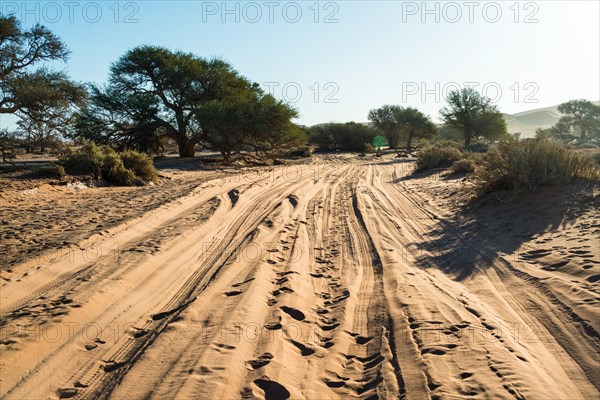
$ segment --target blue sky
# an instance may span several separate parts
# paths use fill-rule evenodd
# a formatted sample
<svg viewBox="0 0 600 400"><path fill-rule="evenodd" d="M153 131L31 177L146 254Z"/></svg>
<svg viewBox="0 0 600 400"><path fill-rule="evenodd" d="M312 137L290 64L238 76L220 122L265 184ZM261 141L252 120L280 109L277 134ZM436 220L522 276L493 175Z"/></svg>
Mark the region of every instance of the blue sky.
<svg viewBox="0 0 600 400"><path fill-rule="evenodd" d="M1 0L0 12L16 14L28 28L37 20L59 35L73 51L66 68L74 80L101 83L106 80L110 64L127 50L141 44L153 44L191 52L204 57L218 56L229 62L244 75L296 106L301 113L297 122L309 125L329 121L366 121L368 110L386 103L414 106L437 119L439 109L444 105L443 94L456 86L471 85L496 100L502 112L511 113L558 104L573 98L600 99L600 54L599 1L404 2L400 1L259 1L255 2L189 1L117 1L30 2ZM2 125L10 124L10 119L3 117Z"/></svg>

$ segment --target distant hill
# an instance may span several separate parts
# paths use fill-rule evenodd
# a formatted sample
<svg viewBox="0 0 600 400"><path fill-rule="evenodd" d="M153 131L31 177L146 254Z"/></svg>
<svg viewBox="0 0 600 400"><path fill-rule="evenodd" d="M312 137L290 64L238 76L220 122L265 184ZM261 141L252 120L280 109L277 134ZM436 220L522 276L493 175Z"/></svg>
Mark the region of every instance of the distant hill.
<svg viewBox="0 0 600 400"><path fill-rule="evenodd" d="M558 111L558 105L550 107L535 109L514 114L503 114L507 124L507 129L509 133L514 133L521 132L521 138L534 137L537 128L541 128L545 129L550 127L557 123L561 115ZM595 101L594 104L600 104L600 101Z"/></svg>

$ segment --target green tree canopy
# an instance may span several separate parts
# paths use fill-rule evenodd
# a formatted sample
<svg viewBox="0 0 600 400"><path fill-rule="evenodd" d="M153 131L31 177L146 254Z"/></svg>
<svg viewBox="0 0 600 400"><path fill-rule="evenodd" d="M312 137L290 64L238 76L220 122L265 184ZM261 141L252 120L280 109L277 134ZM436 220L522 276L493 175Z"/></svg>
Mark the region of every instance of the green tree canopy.
<svg viewBox="0 0 600 400"><path fill-rule="evenodd" d="M82 114L77 125L77 134L86 138L110 140L110 136L126 143L139 140L149 136L154 140L163 135L171 138L177 143L180 157L193 157L195 145L203 140L202 129L196 114L202 105L215 100L223 100L239 91L250 91L253 85L242 77L228 64L221 60L215 59L208 60L189 53L175 52L156 46L141 46L130 50L111 66L108 85L104 87L91 86L91 104Z"/></svg>
<svg viewBox="0 0 600 400"><path fill-rule="evenodd" d="M62 108L79 103L85 99L85 91L82 86L71 81L64 72L55 71L43 66L36 69L34 67L46 61L67 60L69 51L65 44L55 35L42 25L37 24L28 30L24 30L19 21L13 16L0 16L0 114L11 114L26 115L30 118L42 118L47 110L55 107Z"/></svg>
<svg viewBox="0 0 600 400"><path fill-rule="evenodd" d="M410 107L404 107L397 105L385 105L381 107L370 111L368 117L373 124L383 135L387 139L389 146L395 150L398 146L401 140L406 140L406 148L410 149L412 145L412 140L417 137L425 138L434 136L438 130L430 118L417 109Z"/></svg>
<svg viewBox="0 0 600 400"><path fill-rule="evenodd" d="M317 145L320 151L365 151L376 135L376 131L371 127L355 122L350 122L346 123L330 123L315 126L311 128L310 143Z"/></svg>
<svg viewBox="0 0 600 400"><path fill-rule="evenodd" d="M227 157L246 148L265 153L275 146L283 147L306 139L290 121L298 115L295 110L269 95L265 95L258 85L247 80L225 62L219 59L205 59L189 53L175 52L157 46L142 46L130 50L112 65L108 84L104 87L94 86L90 88L91 98L90 105L83 111L78 119L75 131L76 135L104 143L119 143L124 147L153 148L164 138L171 138L177 143L180 157L192 157L197 143L222 151Z"/></svg>
<svg viewBox="0 0 600 400"><path fill-rule="evenodd" d="M472 138L479 137L483 137L490 140L497 140L507 135L506 124L503 116L498 110L496 106L492 104L490 99L480 94L472 88L465 88L450 92L447 99L448 105L440 110L440 114L445 123L449 126L461 130L463 134L464 146L468 147Z"/></svg>
<svg viewBox="0 0 600 400"><path fill-rule="evenodd" d="M558 106L558 110L562 115L558 122L554 127L555 136L559 137L563 137L567 136L571 133L578 136L581 141L586 141L597 136L600 129L600 106L595 104L587 100L582 99L578 100L572 100Z"/></svg>
<svg viewBox="0 0 600 400"><path fill-rule="evenodd" d="M401 130L401 125L398 120L398 116L401 110L400 106L386 104L379 108L370 110L368 114L368 119L372 122L374 126L387 140L390 148L397 149L400 140Z"/></svg>
<svg viewBox="0 0 600 400"><path fill-rule="evenodd" d="M263 156L269 156L272 151L282 151L306 143L307 137L301 129L290 121L297 116L297 111L284 102L276 99L272 96L257 90L240 98L223 101L211 101L200 108L196 114L197 121L202 127L204 141L214 148L220 151L226 160L229 160L232 154L239 153L243 150L252 150Z"/></svg>
<svg viewBox="0 0 600 400"><path fill-rule="evenodd" d="M437 132L437 128L430 118L430 117L424 114L416 108L409 107L407 108L399 107L396 112L398 122L406 140L406 148L410 150L411 148L413 138L417 137L422 138L429 138L434 136Z"/></svg>

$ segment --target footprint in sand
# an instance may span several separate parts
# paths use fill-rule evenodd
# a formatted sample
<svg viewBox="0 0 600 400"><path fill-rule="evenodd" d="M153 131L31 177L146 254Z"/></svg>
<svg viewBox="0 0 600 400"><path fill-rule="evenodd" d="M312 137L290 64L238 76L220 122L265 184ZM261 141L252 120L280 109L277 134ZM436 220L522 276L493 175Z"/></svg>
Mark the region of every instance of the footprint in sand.
<svg viewBox="0 0 600 400"><path fill-rule="evenodd" d="M255 370L261 368L266 365L270 363L270 361L275 357L270 353L266 352L261 355L257 358L252 360L249 360L245 362L246 367L250 370Z"/></svg>
<svg viewBox="0 0 600 400"><path fill-rule="evenodd" d="M309 356L315 353L315 350L301 343L294 340L290 339L290 342L300 350L302 356Z"/></svg>
<svg viewBox="0 0 600 400"><path fill-rule="evenodd" d="M278 285L281 285L285 283L289 280L287 277L283 277L278 279L277 280L273 282Z"/></svg>
<svg viewBox="0 0 600 400"><path fill-rule="evenodd" d="M60 388L58 389L57 390L57 394L60 399L63 399L75 397L78 393L78 390L75 388Z"/></svg>
<svg viewBox="0 0 600 400"><path fill-rule="evenodd" d="M250 278L246 280L245 281L233 284L232 286L237 288L238 287L239 287L245 284L254 280L256 279L254 278Z"/></svg>
<svg viewBox="0 0 600 400"><path fill-rule="evenodd" d="M260 388L264 393L265 400L285 400L290 398L290 392L282 385L275 381L270 380L268 377L265 376L261 378L254 381L254 384Z"/></svg>
<svg viewBox="0 0 600 400"><path fill-rule="evenodd" d="M274 298L267 300L267 305L270 306L272 306L278 303L278 301Z"/></svg>
<svg viewBox="0 0 600 400"><path fill-rule="evenodd" d="M447 352L447 348L443 348L446 346L431 346L429 347L424 348L421 350L421 354L445 355Z"/></svg>
<svg viewBox="0 0 600 400"><path fill-rule="evenodd" d="M221 352L221 353L225 351L230 351L236 348L235 346L224 344L226 343L217 343L213 345L215 346L217 351Z"/></svg>
<svg viewBox="0 0 600 400"><path fill-rule="evenodd" d="M374 338L372 337L368 337L360 336L361 335L355 337L355 339L357 344L362 345L366 344Z"/></svg>
<svg viewBox="0 0 600 400"><path fill-rule="evenodd" d="M267 323L263 326L267 329L270 330L275 330L282 329L282 324L278 322L273 322L271 323Z"/></svg>
<svg viewBox="0 0 600 400"><path fill-rule="evenodd" d="M342 380L324 380L324 382L328 387L333 388L340 388L344 386L345 386L346 383Z"/></svg>
<svg viewBox="0 0 600 400"><path fill-rule="evenodd" d="M282 306L281 309L283 311L289 315L293 318L299 321L303 321L305 318L305 314L299 310L297 309L285 306Z"/></svg>
<svg viewBox="0 0 600 400"><path fill-rule="evenodd" d="M598 281L599 279L600 281L600 275L595 275L588 277L586 280L591 283L594 283Z"/></svg>
<svg viewBox="0 0 600 400"><path fill-rule="evenodd" d="M138 328L134 328L134 332L133 330L132 335L135 339L140 338L148 334L150 332L147 330Z"/></svg>

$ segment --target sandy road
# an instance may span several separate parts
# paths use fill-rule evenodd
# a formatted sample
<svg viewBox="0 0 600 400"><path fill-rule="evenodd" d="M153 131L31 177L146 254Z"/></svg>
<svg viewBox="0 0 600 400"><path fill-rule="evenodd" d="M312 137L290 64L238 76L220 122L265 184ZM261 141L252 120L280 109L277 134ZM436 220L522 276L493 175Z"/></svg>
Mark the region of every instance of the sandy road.
<svg viewBox="0 0 600 400"><path fill-rule="evenodd" d="M597 285L564 272L543 271L512 255L499 252L493 242L469 240L445 218L446 212L433 200L397 179L407 172L398 164L329 156L307 165L280 168L245 179L217 180L204 183L190 194L111 230L109 234L96 239L87 251L14 267L22 278L3 284L0 290L1 345L0 394L2 398L262 398L270 399L379 398L448 398L567 399L599 397ZM447 264L474 269L466 280L447 272ZM588 259L598 262L597 250L582 250Z"/></svg>

